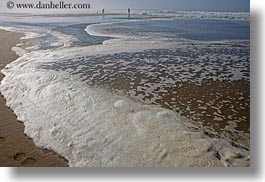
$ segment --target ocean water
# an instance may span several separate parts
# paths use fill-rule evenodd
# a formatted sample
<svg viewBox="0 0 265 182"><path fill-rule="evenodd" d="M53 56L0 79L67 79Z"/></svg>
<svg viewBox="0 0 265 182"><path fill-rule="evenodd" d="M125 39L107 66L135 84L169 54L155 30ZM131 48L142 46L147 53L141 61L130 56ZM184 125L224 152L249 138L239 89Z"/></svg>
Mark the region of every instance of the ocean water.
<svg viewBox="0 0 265 182"><path fill-rule="evenodd" d="M161 11L152 12L140 11L136 17L129 20L120 15L105 17L52 17L22 15L6 18L4 14L0 16L0 26L5 29L25 33L22 43L13 48L21 57L6 67L3 72L6 76L1 85L0 90L7 100L7 105L11 107L20 120L26 124L25 133L32 138L37 146L53 150L67 158L71 166L211 166L244 166L249 164L250 92L250 25L248 13L182 12ZM171 16L167 18L157 17L158 15ZM185 154L188 149L189 155Z"/></svg>

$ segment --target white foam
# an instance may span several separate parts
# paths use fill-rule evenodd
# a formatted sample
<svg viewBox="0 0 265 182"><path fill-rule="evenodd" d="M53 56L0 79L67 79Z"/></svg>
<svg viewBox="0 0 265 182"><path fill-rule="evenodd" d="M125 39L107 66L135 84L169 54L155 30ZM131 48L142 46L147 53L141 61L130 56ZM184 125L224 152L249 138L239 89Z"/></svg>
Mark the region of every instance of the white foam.
<svg viewBox="0 0 265 182"><path fill-rule="evenodd" d="M136 44L140 47L150 48L156 48L154 47L156 44L160 44L160 46L162 42L165 47L168 44L172 44L165 41L166 40L160 37L162 36L156 36L156 38L155 40L152 36L152 39L149 37L145 35L146 36L141 36L139 35L135 36L129 35L131 36L125 35L112 33L108 31L104 31L105 26L111 25L116 23L112 23L108 22L109 23L104 23L94 24L88 25L85 29L85 30L89 35L105 37L111 37L112 39L105 40L103 43L105 45L122 44L122 46L130 45L132 44ZM144 21L142 20L134 20L137 21Z"/></svg>
<svg viewBox="0 0 265 182"><path fill-rule="evenodd" d="M79 40L73 36L64 34L54 31L50 31L52 30L48 31L49 34L59 39L58 40L58 41L50 45L53 46L58 46L68 48L66 47L71 47L71 46L73 43L74 42Z"/></svg>
<svg viewBox="0 0 265 182"><path fill-rule="evenodd" d="M24 35L25 36L21 37L21 40L26 40L30 39L39 38L44 36L47 34L44 34L33 32L33 30L29 31L27 29L23 28L19 27L21 28L15 27L6 27L0 26L0 30L1 29L8 31L23 33Z"/></svg>
<svg viewBox="0 0 265 182"><path fill-rule="evenodd" d="M21 56L28 52L27 50L19 47L13 47L12 50L13 51L19 56Z"/></svg>
<svg viewBox="0 0 265 182"><path fill-rule="evenodd" d="M23 121L25 125L25 133L31 138L38 147L53 150L68 159L71 167L82 167L86 166L103 167L111 166L116 167L145 167L210 166L242 166L249 165L249 152L233 147L226 141L207 137L202 131L194 132L189 129L195 127L186 119L171 111L157 107L139 104L129 99L114 95L97 88L92 88L75 77L63 72L39 69L38 66L49 61L59 61L82 54L91 54L104 53L116 51L115 47L101 45L92 47L84 53L85 50L70 49L28 52L14 62L10 64L2 71L6 76L0 85L0 90L6 99L7 105L13 109L19 120Z"/></svg>
<svg viewBox="0 0 265 182"><path fill-rule="evenodd" d="M58 39L56 42L52 43L50 43L50 46L55 46L59 48L67 48L72 46L73 42L78 41L74 36L63 34L59 32L47 29L48 28L39 27L33 28L35 27L4 27L0 26L0 30L1 29L9 31L23 33L24 35L25 36L21 37L21 40L25 40L36 39L44 37L48 35L50 35ZM25 48L22 48L23 44L17 45L17 47L15 47L14 46L13 51L15 51L17 55L21 56L26 53L34 51L37 51L41 49L39 42L36 40L35 42L31 42L32 45Z"/></svg>

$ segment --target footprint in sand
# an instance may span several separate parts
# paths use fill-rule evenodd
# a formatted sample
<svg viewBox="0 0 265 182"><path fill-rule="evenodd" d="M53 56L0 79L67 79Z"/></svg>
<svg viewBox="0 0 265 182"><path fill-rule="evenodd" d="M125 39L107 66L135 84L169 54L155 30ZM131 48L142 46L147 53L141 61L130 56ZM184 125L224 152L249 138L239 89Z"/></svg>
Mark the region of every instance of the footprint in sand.
<svg viewBox="0 0 265 182"><path fill-rule="evenodd" d="M23 160L26 156L26 154L24 153L15 153L17 154L13 155L13 160L18 161L19 161Z"/></svg>
<svg viewBox="0 0 265 182"><path fill-rule="evenodd" d="M33 158L27 157L28 156L24 153L17 153L13 156L13 160L17 161L21 161L21 166L26 167L34 167L38 166L38 165L37 161Z"/></svg>
<svg viewBox="0 0 265 182"><path fill-rule="evenodd" d="M21 165L24 167L36 167L38 165L37 161L33 158L27 158L25 159L21 162Z"/></svg>
<svg viewBox="0 0 265 182"><path fill-rule="evenodd" d="M5 142L5 138L4 137L0 137L0 144L1 144Z"/></svg>

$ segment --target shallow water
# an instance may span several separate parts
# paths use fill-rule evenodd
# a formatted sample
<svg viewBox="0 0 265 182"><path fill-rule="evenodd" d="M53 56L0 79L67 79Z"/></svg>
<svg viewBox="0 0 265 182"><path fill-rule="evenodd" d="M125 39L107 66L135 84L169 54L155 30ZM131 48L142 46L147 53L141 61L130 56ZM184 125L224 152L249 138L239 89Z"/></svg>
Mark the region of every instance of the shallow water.
<svg viewBox="0 0 265 182"><path fill-rule="evenodd" d="M107 34L114 34L130 36L137 36L143 38L163 38L168 40L166 41L176 41L182 38L184 39L206 41L234 40L249 40L250 34L250 26L248 21L233 20L233 21L222 20L196 19L169 19L167 20L160 20L132 22L120 23L112 24L102 27L101 31L103 31Z"/></svg>

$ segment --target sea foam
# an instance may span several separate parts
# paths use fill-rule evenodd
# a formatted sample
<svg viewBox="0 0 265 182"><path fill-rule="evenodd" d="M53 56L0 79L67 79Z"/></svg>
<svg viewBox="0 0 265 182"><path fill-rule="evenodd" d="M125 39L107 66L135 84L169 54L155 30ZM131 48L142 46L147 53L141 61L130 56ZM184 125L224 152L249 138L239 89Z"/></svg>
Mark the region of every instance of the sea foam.
<svg viewBox="0 0 265 182"><path fill-rule="evenodd" d="M125 51L122 45L117 44L118 48L113 45L99 45L86 48L73 48L43 51L37 51L25 54L14 62L10 64L2 71L6 76L0 85L0 90L6 99L8 105L15 113L20 121L25 123L25 133L31 138L38 147L52 150L63 156L69 161L69 165L73 167L155 167L228 166L249 166L249 152L244 149L235 148L228 142L222 139L210 138L201 129L195 130L196 126L175 112L155 106L141 104L124 97L118 96L101 89L91 87L74 76L62 71L43 70L39 68L42 64L54 61L60 61L81 56L96 54L106 54ZM138 50L139 46L132 44L129 50L134 51Z"/></svg>

